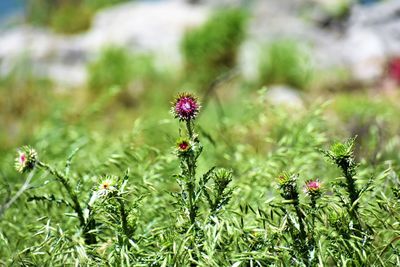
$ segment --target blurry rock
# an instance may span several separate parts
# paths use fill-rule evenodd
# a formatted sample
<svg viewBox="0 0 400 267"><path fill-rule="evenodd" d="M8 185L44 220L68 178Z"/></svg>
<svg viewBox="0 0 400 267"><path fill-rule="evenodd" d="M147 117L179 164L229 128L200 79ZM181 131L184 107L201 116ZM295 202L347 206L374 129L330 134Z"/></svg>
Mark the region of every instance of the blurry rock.
<svg viewBox="0 0 400 267"><path fill-rule="evenodd" d="M348 38L345 40L343 48L343 53L350 66L353 75L355 79L368 83L373 82L381 78L384 73L385 68L386 56L384 44L377 34L367 29L354 29L348 33Z"/></svg>
<svg viewBox="0 0 400 267"><path fill-rule="evenodd" d="M356 26L371 26L388 23L390 21L397 20L399 19L400 5L400 1L394 0L387 1L381 1L375 4L371 5L363 6L364 5L356 6L353 8L351 17L350 18L351 25Z"/></svg>
<svg viewBox="0 0 400 267"><path fill-rule="evenodd" d="M268 89L265 96L266 101L272 105L289 107L290 108L299 109L304 107L304 104L298 90L295 89L284 85L275 85L268 87Z"/></svg>
<svg viewBox="0 0 400 267"><path fill-rule="evenodd" d="M382 41L385 47L388 56L400 55L400 1L391 0L393 1L382 1L373 5L363 6L356 6L353 10L349 26L351 30L364 29L368 29L374 32Z"/></svg>

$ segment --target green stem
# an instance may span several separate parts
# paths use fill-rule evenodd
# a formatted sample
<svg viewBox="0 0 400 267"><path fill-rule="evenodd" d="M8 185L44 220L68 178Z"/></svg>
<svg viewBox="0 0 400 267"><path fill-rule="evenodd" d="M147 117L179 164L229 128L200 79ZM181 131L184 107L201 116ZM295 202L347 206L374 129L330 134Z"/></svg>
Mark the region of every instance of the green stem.
<svg viewBox="0 0 400 267"><path fill-rule="evenodd" d="M187 186L189 202L189 215L191 225L195 224L196 219L197 215L197 211L195 197L195 187L196 165L196 161L194 153L190 153L186 159L186 162L188 170L188 179ZM187 120L186 122L186 126L189 137L192 142L193 140L193 127L191 120Z"/></svg>
<svg viewBox="0 0 400 267"><path fill-rule="evenodd" d="M193 135L192 123L191 120L186 120L186 126L190 140L191 139L192 141Z"/></svg>
<svg viewBox="0 0 400 267"><path fill-rule="evenodd" d="M128 225L127 220L127 216L124 203L122 199L118 198L118 202L120 207L120 209L121 225L124 233L127 238L130 238L131 232Z"/></svg>
<svg viewBox="0 0 400 267"><path fill-rule="evenodd" d="M195 190L194 186L195 172L193 165L192 158L190 155L190 158L187 158L187 165L188 169L189 177L187 184L188 195L189 201L189 216L191 224L194 224L197 216L196 212L195 199Z"/></svg>
<svg viewBox="0 0 400 267"><path fill-rule="evenodd" d="M346 180L347 190L349 194L350 204L349 210L349 214L353 221L355 229L359 230L360 231L362 230L360 221L358 213L358 208L359 206L357 202L355 206L354 204L357 200L359 197L359 193L357 189L356 190L355 180L352 174L348 168L342 168L344 176Z"/></svg>
<svg viewBox="0 0 400 267"><path fill-rule="evenodd" d="M306 234L304 224L304 216L300 209L299 205L298 200L295 200L295 203L293 204L295 208L296 214L298 218L299 222L300 230L300 234L303 241L307 240L306 239Z"/></svg>
<svg viewBox="0 0 400 267"><path fill-rule="evenodd" d="M79 202L78 198L76 194L72 189L66 177L62 174L48 165L40 161L38 161L37 165L42 168L46 170L51 174L56 177L56 178L64 187L67 192L68 195L71 199L73 203L72 208L73 206L74 211L77 213L79 221L84 233L86 243L88 244L92 244L96 243L96 240L94 235L88 232L93 228L94 223L90 223L90 228L86 223L83 213L83 210Z"/></svg>

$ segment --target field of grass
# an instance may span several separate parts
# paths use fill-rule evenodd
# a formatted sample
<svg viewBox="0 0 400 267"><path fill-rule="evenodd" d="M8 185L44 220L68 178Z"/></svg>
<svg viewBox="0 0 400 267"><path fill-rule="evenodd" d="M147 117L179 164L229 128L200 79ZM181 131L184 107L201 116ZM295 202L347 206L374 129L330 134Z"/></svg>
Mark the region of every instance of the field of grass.
<svg viewBox="0 0 400 267"><path fill-rule="evenodd" d="M311 70L307 69L290 53L297 54L299 48L289 43L284 47L272 43L266 53L269 59L260 66L262 78L248 82L234 72L238 44L234 44L225 58L228 62L201 57L191 58L192 49L204 52L205 45L197 39L215 38L214 42L225 43L216 36L206 37L208 31L198 31L185 37L182 49L186 52L186 68L182 70L156 68L151 55L135 55L117 47L107 47L98 58L88 65L89 80L86 87L61 90L52 82L32 77L28 64L21 66L0 81L0 266L314 266L400 266L400 152L399 92L388 96L376 90L328 91L313 85ZM268 85L278 81L299 86L305 106L274 105L267 99ZM227 12L227 21L245 23L244 17ZM213 53L220 55L217 43ZM239 33L237 43L243 39Z"/></svg>

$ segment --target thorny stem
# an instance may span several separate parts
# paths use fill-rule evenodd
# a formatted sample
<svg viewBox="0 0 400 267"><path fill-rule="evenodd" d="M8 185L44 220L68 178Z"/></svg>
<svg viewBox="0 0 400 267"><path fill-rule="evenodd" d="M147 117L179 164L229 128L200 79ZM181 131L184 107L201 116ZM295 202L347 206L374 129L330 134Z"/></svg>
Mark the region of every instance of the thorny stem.
<svg viewBox="0 0 400 267"><path fill-rule="evenodd" d="M79 221L84 233L85 241L88 244L92 244L96 243L96 239L94 235L93 234L89 232L93 227L94 223L92 221L91 223L87 225L83 214L83 210L79 202L78 198L76 194L72 189L66 177L62 174L48 165L38 160L37 165L40 167L47 170L49 173L56 177L56 178L64 187L67 192L73 203L73 208L76 213L77 213Z"/></svg>
<svg viewBox="0 0 400 267"><path fill-rule="evenodd" d="M299 205L298 199L295 199L293 204L295 208L296 214L298 218L300 227L300 233L302 240L306 240L306 234L304 224L304 215L301 211Z"/></svg>
<svg viewBox="0 0 400 267"><path fill-rule="evenodd" d="M192 152L186 159L186 162L188 170L188 174L189 178L187 184L189 203L189 213L190 221L192 225L195 224L197 214L196 210L195 201L195 190L194 185L196 172L195 167L195 156ZM186 120L186 125L188 133L190 140L194 139L193 138L193 133L192 124L190 120Z"/></svg>
<svg viewBox="0 0 400 267"><path fill-rule="evenodd" d="M186 162L188 173L188 177L187 186L189 202L189 217L191 225L192 225L195 232L195 236L197 236L196 231L196 227L195 222L196 224L197 210L195 196L195 190L196 168L196 157L197 157L194 153L190 153L186 158ZM194 135L192 125L193 127L192 121L190 120L186 120L186 126L189 137L191 141L193 141ZM190 266L197 266L197 264L193 262L191 262ZM197 260L197 256L195 254L193 259Z"/></svg>
<svg viewBox="0 0 400 267"><path fill-rule="evenodd" d="M122 199L118 198L119 207L120 209L121 225L124 233L127 238L130 238L130 234L131 234L127 221L127 216L124 203Z"/></svg>
<svg viewBox="0 0 400 267"><path fill-rule="evenodd" d="M315 234L315 220L317 211L316 200L317 202L317 198L314 194L312 197L311 195L311 227L310 231L309 231L311 235L309 241L310 248L309 249L310 251L314 249L316 249Z"/></svg>
<svg viewBox="0 0 400 267"><path fill-rule="evenodd" d="M193 136L192 121L191 120L187 120L186 122L186 126L188 133L190 139L192 140Z"/></svg>
<svg viewBox="0 0 400 267"><path fill-rule="evenodd" d="M357 200L359 197L359 193L357 189L356 190L355 180L353 176L353 172L351 171L350 167L346 165L346 166L341 165L342 170L344 176L346 180L347 190L349 194L350 204L349 210L349 214L353 220L354 222L354 226L357 230L361 231L362 230L358 214L358 203L354 204Z"/></svg>

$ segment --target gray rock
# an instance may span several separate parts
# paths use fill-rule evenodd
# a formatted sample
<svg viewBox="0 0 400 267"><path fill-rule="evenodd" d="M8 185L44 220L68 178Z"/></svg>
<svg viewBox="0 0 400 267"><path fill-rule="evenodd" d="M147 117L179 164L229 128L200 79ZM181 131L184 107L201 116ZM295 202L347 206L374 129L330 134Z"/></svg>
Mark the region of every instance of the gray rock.
<svg viewBox="0 0 400 267"><path fill-rule="evenodd" d="M290 108L296 109L300 109L304 107L304 104L298 90L295 89L284 85L274 85L269 87L268 88L265 97L266 101L271 104L277 106L284 106Z"/></svg>
<svg viewBox="0 0 400 267"><path fill-rule="evenodd" d="M364 28L357 29L354 29L348 33L348 35L344 43L342 52L351 70L353 77L358 80L367 83L371 83L381 78L384 73L386 61L386 50L382 39L372 31Z"/></svg>

